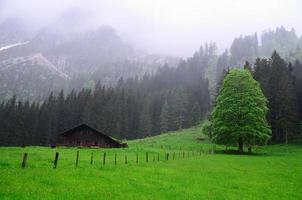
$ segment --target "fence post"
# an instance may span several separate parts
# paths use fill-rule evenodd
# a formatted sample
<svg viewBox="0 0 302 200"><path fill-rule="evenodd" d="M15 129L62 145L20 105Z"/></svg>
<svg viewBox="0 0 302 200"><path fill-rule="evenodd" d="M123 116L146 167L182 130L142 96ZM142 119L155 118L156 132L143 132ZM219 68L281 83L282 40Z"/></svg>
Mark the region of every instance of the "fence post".
<svg viewBox="0 0 302 200"><path fill-rule="evenodd" d="M169 153L167 153L166 156L166 160L169 160Z"/></svg>
<svg viewBox="0 0 302 200"><path fill-rule="evenodd" d="M24 168L26 167L27 158L28 154L26 153L24 153L22 162L21 167Z"/></svg>
<svg viewBox="0 0 302 200"><path fill-rule="evenodd" d="M138 153L136 153L136 162L138 165L139 160Z"/></svg>
<svg viewBox="0 0 302 200"><path fill-rule="evenodd" d="M127 155L125 155L125 164L127 164Z"/></svg>
<svg viewBox="0 0 302 200"><path fill-rule="evenodd" d="M146 161L148 164L148 152L146 152Z"/></svg>
<svg viewBox="0 0 302 200"><path fill-rule="evenodd" d="M79 151L77 151L76 160L76 167L78 167L79 155Z"/></svg>
<svg viewBox="0 0 302 200"><path fill-rule="evenodd" d="M159 161L159 152L157 156L157 161Z"/></svg>
<svg viewBox="0 0 302 200"><path fill-rule="evenodd" d="M93 162L93 151L91 154L91 159L90 163L92 166Z"/></svg>
<svg viewBox="0 0 302 200"><path fill-rule="evenodd" d="M54 164L53 168L56 169L57 167L58 160L59 156L59 154L60 153L56 152L55 157Z"/></svg>
<svg viewBox="0 0 302 200"><path fill-rule="evenodd" d="M185 152L183 150L183 158L185 158Z"/></svg>
<svg viewBox="0 0 302 200"><path fill-rule="evenodd" d="M175 152L173 152L173 160L175 160Z"/></svg>
<svg viewBox="0 0 302 200"><path fill-rule="evenodd" d="M103 155L103 165L105 165L106 161L106 152L104 152Z"/></svg>
<svg viewBox="0 0 302 200"><path fill-rule="evenodd" d="M117 165L117 154L115 152L115 165Z"/></svg>

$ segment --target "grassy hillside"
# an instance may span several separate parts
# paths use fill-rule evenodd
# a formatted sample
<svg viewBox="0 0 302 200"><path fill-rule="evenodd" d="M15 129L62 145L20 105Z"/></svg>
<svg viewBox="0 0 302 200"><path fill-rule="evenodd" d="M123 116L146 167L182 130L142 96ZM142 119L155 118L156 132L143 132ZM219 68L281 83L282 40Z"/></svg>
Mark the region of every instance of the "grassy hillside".
<svg viewBox="0 0 302 200"><path fill-rule="evenodd" d="M44 147L9 148L0 148L0 199L302 199L302 147L298 145L277 145L258 148L255 155L234 155L217 153L211 154L206 153L213 146L208 140L204 140L200 126L189 129L140 140L128 141L129 149L92 149L58 148L52 149ZM29 153L28 166L24 169L20 169L21 159L24 152ZM57 169L52 169L55 151L60 153ZM75 167L76 151L80 151L79 166ZM94 160L91 166L90 161L92 151L94 156ZM103 166L103 155L106 151L106 162ZM139 157L139 164L135 163L137 153ZM169 153L169 161L165 160L166 153ZM115 153L117 157L117 166L114 161ZM148 163L146 163L146 152L148 152ZM225 148L217 146L217 150ZM125 164L125 156L127 156L127 164ZM158 154L160 161L156 161ZM173 161L174 152L175 156Z"/></svg>

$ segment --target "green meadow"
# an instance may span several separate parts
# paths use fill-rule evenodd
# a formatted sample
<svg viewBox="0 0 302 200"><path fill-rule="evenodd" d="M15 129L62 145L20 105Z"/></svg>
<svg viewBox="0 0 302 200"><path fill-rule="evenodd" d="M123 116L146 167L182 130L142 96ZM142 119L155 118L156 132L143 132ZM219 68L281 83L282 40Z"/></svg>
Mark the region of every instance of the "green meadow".
<svg viewBox="0 0 302 200"><path fill-rule="evenodd" d="M302 146L298 144L282 145L272 145L253 149L254 155L239 155L222 152L226 148L222 146L215 146L202 134L201 127L195 127L190 129L174 132L139 140L128 141L129 147L124 149L107 149L67 148L59 147L55 148L41 147L0 147L0 199L131 199L271 199L302 199ZM26 167L22 170L21 165L23 153L29 153ZM53 169L53 162L56 152L60 152L57 168ZM78 150L79 156L78 166L76 168L76 156ZM91 165L91 157L93 153L93 161ZM145 157L148 153L148 163ZM104 153L106 154L104 165ZM217 151L212 152L213 148Z"/></svg>

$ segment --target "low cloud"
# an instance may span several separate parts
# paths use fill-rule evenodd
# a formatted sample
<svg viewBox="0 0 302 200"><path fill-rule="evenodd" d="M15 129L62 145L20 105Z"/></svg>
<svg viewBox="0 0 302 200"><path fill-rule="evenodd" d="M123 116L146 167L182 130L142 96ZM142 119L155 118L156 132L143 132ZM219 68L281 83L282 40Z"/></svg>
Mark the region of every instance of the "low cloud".
<svg viewBox="0 0 302 200"><path fill-rule="evenodd" d="M260 33L266 29L272 29L282 25L289 29L294 26L298 34L302 34L302 3L298 0L255 0L251 1L233 0L159 0L89 0L85 1L77 0L25 0L0 0L0 20L11 17L19 17L24 21L28 28L34 31L42 27L50 25L54 26L60 21L61 25L67 24L71 24L75 30L83 30L103 25L109 25L115 28L121 37L139 47L155 53L180 56L190 56L203 43L211 40L217 42L218 46L221 51L228 46L236 36L258 32Z"/></svg>

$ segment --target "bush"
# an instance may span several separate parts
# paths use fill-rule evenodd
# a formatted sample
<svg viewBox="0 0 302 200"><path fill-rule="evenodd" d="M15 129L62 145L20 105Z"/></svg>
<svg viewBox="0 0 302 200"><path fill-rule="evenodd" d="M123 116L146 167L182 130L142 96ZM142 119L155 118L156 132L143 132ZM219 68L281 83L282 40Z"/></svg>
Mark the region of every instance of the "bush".
<svg viewBox="0 0 302 200"><path fill-rule="evenodd" d="M202 129L203 134L207 135L209 138L212 138L212 133L213 129L212 131L212 126L211 122L208 121L204 123Z"/></svg>

